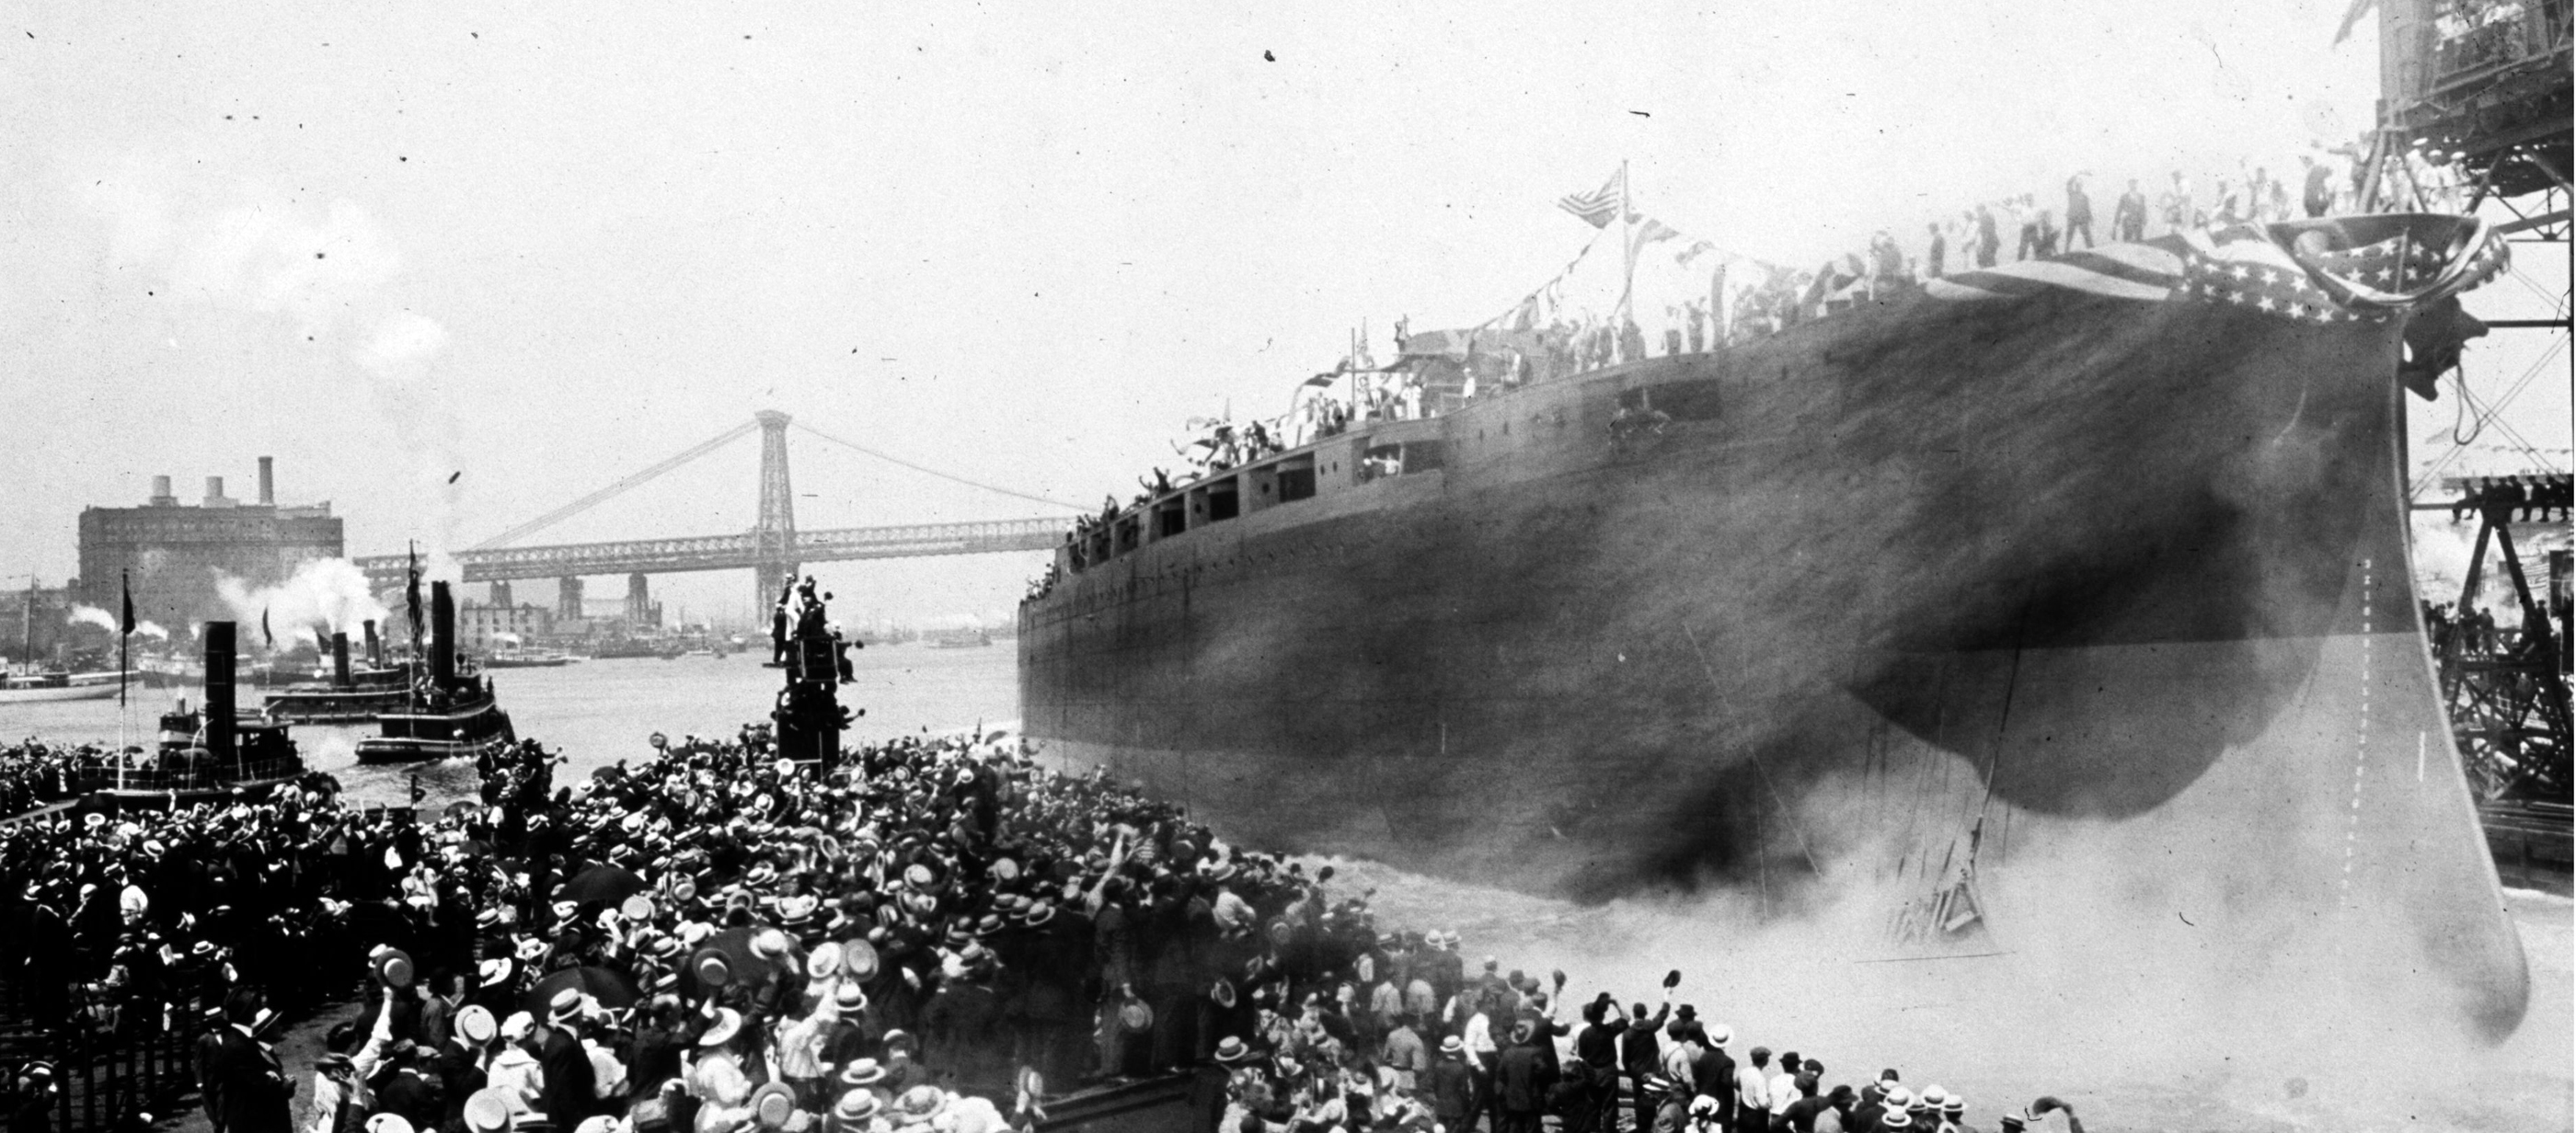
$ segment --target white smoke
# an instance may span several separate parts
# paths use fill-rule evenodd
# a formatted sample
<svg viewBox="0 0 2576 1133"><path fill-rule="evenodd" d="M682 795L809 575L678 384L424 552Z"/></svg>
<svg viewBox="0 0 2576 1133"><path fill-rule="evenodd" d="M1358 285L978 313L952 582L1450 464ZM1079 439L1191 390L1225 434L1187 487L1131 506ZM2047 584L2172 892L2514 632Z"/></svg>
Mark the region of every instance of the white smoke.
<svg viewBox="0 0 2576 1133"><path fill-rule="evenodd" d="M97 626L112 634L118 633L120 629L119 621L106 611L96 607L85 605L75 605L66 619L69 624L88 624Z"/></svg>
<svg viewBox="0 0 2576 1133"><path fill-rule="evenodd" d="M168 640L171 636L170 631L157 623L147 620L137 622L136 634L158 640Z"/></svg>
<svg viewBox="0 0 2576 1133"><path fill-rule="evenodd" d="M303 562L288 580L272 586L254 587L239 577L218 573L217 594L239 621L249 625L267 617L271 626L284 626L290 639L314 640L316 632L309 627L320 623L337 632L353 632L364 620L385 620L386 608L370 593L364 572L344 558Z"/></svg>

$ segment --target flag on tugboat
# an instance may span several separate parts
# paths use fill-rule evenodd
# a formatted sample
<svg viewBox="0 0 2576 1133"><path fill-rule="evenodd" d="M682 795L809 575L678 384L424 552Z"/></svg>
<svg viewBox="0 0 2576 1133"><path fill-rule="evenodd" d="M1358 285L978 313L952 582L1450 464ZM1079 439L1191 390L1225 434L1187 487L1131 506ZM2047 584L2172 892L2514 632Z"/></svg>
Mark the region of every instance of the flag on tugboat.
<svg viewBox="0 0 2576 1133"><path fill-rule="evenodd" d="M406 608L415 644L423 633L425 622L420 583L420 573L415 545L407 547L407 559Z"/></svg>
<svg viewBox="0 0 2576 1133"><path fill-rule="evenodd" d="M1613 174L1599 189L1589 193L1570 194L1560 199L1559 206L1597 229L1604 228L1617 217L1626 200L1625 166L1618 172Z"/></svg>
<svg viewBox="0 0 2576 1133"><path fill-rule="evenodd" d="M131 596L130 574L120 571L121 606L119 655L119 703L121 711L127 704L127 672L130 666L127 660L128 640L137 628L137 621ZM120 765L123 758L120 749Z"/></svg>

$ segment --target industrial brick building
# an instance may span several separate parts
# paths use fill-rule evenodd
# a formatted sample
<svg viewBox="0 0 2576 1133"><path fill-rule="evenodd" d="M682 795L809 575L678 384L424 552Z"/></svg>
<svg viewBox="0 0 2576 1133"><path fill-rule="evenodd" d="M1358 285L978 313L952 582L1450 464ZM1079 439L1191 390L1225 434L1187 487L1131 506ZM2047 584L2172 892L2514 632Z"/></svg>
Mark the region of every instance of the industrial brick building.
<svg viewBox="0 0 2576 1133"><path fill-rule="evenodd" d="M283 582L305 561L343 556L343 521L331 514L329 502L281 507L276 503L272 457L259 457L257 502L237 501L225 495L223 477L207 476L205 497L195 505L182 504L173 494L169 476L154 476L150 501L140 507L85 507L79 519L80 601L115 610L122 577L130 577L137 617L176 626L232 615L218 596L217 577L230 574L255 587Z"/></svg>

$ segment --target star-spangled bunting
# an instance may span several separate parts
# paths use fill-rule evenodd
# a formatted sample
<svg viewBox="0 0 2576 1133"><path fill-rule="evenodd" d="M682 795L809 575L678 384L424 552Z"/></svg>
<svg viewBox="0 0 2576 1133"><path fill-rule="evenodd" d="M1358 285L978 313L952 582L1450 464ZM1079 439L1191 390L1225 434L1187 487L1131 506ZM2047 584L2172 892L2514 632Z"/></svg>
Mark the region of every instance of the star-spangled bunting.
<svg viewBox="0 0 2576 1133"><path fill-rule="evenodd" d="M2358 316L2341 308L2328 293L2311 282L2307 271L2284 255L2280 263L2266 262L2270 257L2224 257L2194 248L2184 254L2184 277L2178 295L2316 323L2357 320Z"/></svg>
<svg viewBox="0 0 2576 1133"><path fill-rule="evenodd" d="M2286 233L2250 223L2163 237L2137 244L2109 244L2044 259L2007 263L1928 281L1926 294L1948 300L2001 300L2069 290L2132 300L2205 302L2311 323L2380 322L2438 298L2480 286L2506 268L2508 246L2490 227L2471 218L2427 225L2422 218L2350 218ZM2360 241L2340 250L2306 245Z"/></svg>

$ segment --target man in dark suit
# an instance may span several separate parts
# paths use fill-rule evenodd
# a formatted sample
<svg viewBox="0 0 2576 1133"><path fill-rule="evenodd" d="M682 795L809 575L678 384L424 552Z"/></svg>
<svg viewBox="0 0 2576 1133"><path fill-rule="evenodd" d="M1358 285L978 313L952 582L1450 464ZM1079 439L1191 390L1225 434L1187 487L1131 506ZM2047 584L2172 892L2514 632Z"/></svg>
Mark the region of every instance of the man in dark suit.
<svg viewBox="0 0 2576 1133"><path fill-rule="evenodd" d="M1664 1004L1650 1019L1646 1014L1645 1004L1633 1005L1631 1025L1619 1038L1621 1067L1631 1083L1635 1130L1652 1129L1654 1113L1658 1103L1643 1086L1645 1078L1658 1072L1662 1055L1656 1033L1663 1028L1672 1009L1669 991Z"/></svg>
<svg viewBox="0 0 2576 1133"><path fill-rule="evenodd" d="M395 1060L395 1067L376 1087L376 1112L396 1114L404 1118L417 1131L437 1130L446 1112L434 1084L436 1050L404 1042Z"/></svg>
<svg viewBox="0 0 2576 1133"><path fill-rule="evenodd" d="M1550 1095L1557 1081L1556 1068L1541 1050L1542 1039L1535 1024L1525 1019L1516 1025L1509 1045L1499 1055L1496 1077L1501 1119L1497 1133L1539 1133Z"/></svg>
<svg viewBox="0 0 2576 1133"><path fill-rule="evenodd" d="M218 1127L229 1133L290 1133L292 1126L289 1103L293 1090L273 1052L253 1034L253 1025L264 1004L263 996L253 989L234 991L224 1006L226 1025L219 1031L220 1045L210 1054L208 1076L219 1113Z"/></svg>
<svg viewBox="0 0 2576 1133"><path fill-rule="evenodd" d="M1696 1094L1715 1098L1718 1102L1719 1126L1732 1129L1735 1122L1736 1094L1736 1063L1725 1051L1725 1045L1731 1041L1731 1030L1723 1025L1703 1027L1705 1049L1692 1063L1693 1086Z"/></svg>
<svg viewBox="0 0 2576 1133"><path fill-rule="evenodd" d="M596 1109L595 1074L580 1036L581 997L578 991L566 987L550 1001L546 1036L538 1058L543 1075L542 1107L558 1131L572 1130Z"/></svg>

